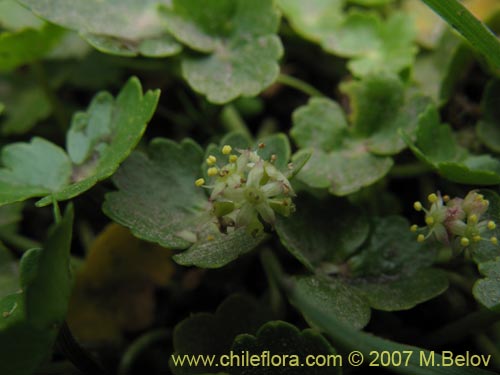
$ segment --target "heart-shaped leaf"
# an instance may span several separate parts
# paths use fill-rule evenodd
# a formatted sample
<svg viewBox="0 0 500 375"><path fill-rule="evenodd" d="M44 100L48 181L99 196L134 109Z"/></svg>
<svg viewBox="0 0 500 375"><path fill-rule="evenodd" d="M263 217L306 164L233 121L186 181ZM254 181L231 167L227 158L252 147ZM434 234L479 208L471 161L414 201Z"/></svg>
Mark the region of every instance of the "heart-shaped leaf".
<svg viewBox="0 0 500 375"><path fill-rule="evenodd" d="M173 339L175 352L173 356L178 358L185 354L194 355L220 355L229 353L232 343L237 335L247 333L254 334L264 323L272 318L271 313L260 303L249 297L238 295L231 295L218 308L215 314L203 313L195 314L175 326ZM217 373L217 368L208 366L181 366L170 360L170 368L175 375L188 374L198 374Z"/></svg>
<svg viewBox="0 0 500 375"><path fill-rule="evenodd" d="M131 78L114 101L109 94L103 93L97 95L87 112L75 115L68 137L68 154L58 146L40 138L33 138L30 143L14 143L2 148L2 162L5 167L0 169L0 205L25 200L32 197L46 197L37 202L38 207L49 204L54 200L67 200L80 194L94 186L97 182L107 178L115 172L121 162L129 155L140 139L149 120L152 116L157 104L159 93L150 91L143 95L140 83L137 78Z"/></svg>
<svg viewBox="0 0 500 375"><path fill-rule="evenodd" d="M251 2L244 0L220 0L215 3L209 0L172 0L172 5L162 7L166 27L179 41L202 53L184 57L182 63L183 75L194 90L207 96L208 100L215 103L226 103L240 96L255 96L274 82L279 73L278 61L283 52L280 40L276 34L279 24L279 14L275 8L272 0L255 0Z"/></svg>
<svg viewBox="0 0 500 375"><path fill-rule="evenodd" d="M37 15L54 23L79 32L89 43L103 52L127 56L134 56L140 54L151 57L163 57L177 54L181 51L181 47L166 31L162 24L157 8L159 4L169 4L168 0L148 0L142 1L136 0L116 1L82 0L72 1L70 5L64 0L20 0L21 3L28 7Z"/></svg>
<svg viewBox="0 0 500 375"><path fill-rule="evenodd" d="M304 364L307 366L307 374L315 375L320 374L341 374L341 364L342 360L341 356L335 356L336 351L324 337L318 332L312 329L306 329L301 331L293 325L283 321L271 321L261 326L255 335L249 334L241 334L237 336L232 346L233 353L247 353L251 356L253 355L262 357L262 353L270 352L272 355L281 356L285 358L279 369L288 374L304 374ZM262 374L262 367L268 367L266 364L266 359L262 359L261 366L255 366L249 363L245 366L239 365L231 368L231 374ZM306 358L310 355L315 356L323 356L328 358L328 365L320 363L315 365L306 365Z"/></svg>

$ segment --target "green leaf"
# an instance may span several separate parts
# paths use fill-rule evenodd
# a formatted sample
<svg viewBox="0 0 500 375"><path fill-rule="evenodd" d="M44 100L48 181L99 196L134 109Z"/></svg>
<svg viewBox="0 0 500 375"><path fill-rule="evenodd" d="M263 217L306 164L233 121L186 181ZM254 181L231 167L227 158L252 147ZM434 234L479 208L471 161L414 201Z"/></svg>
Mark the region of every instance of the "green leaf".
<svg viewBox="0 0 500 375"><path fill-rule="evenodd" d="M37 15L54 23L79 32L88 42L98 49L103 52L127 56L134 56L140 54L151 57L162 57L176 54L181 51L181 46L166 32L157 9L158 4L169 4L167 0L149 0L141 1L135 0L117 1L82 0L72 1L70 5L64 0L20 0L21 3L28 7Z"/></svg>
<svg viewBox="0 0 500 375"><path fill-rule="evenodd" d="M281 43L276 33L279 25L279 14L274 7L272 0L258 0L250 2L243 0L218 0L217 2L204 0L173 0L170 7L164 6L162 9L168 30L181 42L202 53L184 57L182 63L183 75L194 90L207 96L209 101L220 104L228 102L240 96L255 96L274 82L279 73L278 59L282 56L283 51Z"/></svg>
<svg viewBox="0 0 500 375"><path fill-rule="evenodd" d="M418 120L417 114L429 105L428 99L407 93L398 78L391 75L368 76L363 79L344 86L343 90L350 95L353 112L350 117L352 127L348 125L345 114L336 102L325 98L312 98L307 105L299 108L293 113L293 125L290 134L300 148L297 158L304 152L312 153L311 159L297 176L301 181L314 188L328 188L331 193L337 195L345 195L350 194L374 183L387 174L393 164L392 159L386 156L400 152L405 146L398 133L399 129L404 129L410 133L414 133Z"/></svg>
<svg viewBox="0 0 500 375"><path fill-rule="evenodd" d="M374 220L371 236L367 239L370 228L366 218L361 211L341 200L330 198L325 201L302 195L297 202L297 212L288 219L278 221L276 229L283 245L315 275L295 278L297 287L306 294L310 303L318 309L340 317L339 319L357 328L361 328L368 323L371 308L390 311L409 309L444 292L449 284L445 273L431 268L435 257L435 251L418 243L410 231L408 222L401 217L395 216Z"/></svg>
<svg viewBox="0 0 500 375"><path fill-rule="evenodd" d="M159 93L150 91L143 95L140 83L137 78L131 78L114 101L108 94L98 94L87 113L76 114L68 136L68 149L70 156L58 146L35 136L30 143L15 143L2 148L2 161L4 168L0 169L0 205L25 200L32 197L46 197L37 202L37 206L43 206L51 203L53 199L66 200L76 196L91 188L98 182L111 176L140 140L147 123L152 116L157 104Z"/></svg>
<svg viewBox="0 0 500 375"><path fill-rule="evenodd" d="M468 46L464 44L458 36L450 30L446 30L441 37L434 51L423 52L415 62L414 67L414 78L422 92L433 99L436 104L440 107L445 104L453 93L457 83L463 78L463 75L467 68L473 61L473 56ZM426 6L418 2L411 2L411 4L417 4L421 6Z"/></svg>
<svg viewBox="0 0 500 375"><path fill-rule="evenodd" d="M237 335L245 333L255 333L261 325L272 318L271 313L260 303L249 297L238 295L231 295L218 308L215 314L203 313L194 314L176 325L173 334L174 355L182 355L186 354L193 355L220 355L229 353L233 341ZM216 368L198 366L184 367L176 366L170 360L170 368L175 375L216 373Z"/></svg>
<svg viewBox="0 0 500 375"><path fill-rule="evenodd" d="M34 29L38 30L44 27L44 23L42 20L35 16L28 10L14 0L0 0L0 26L5 29L11 31L18 31L24 29Z"/></svg>
<svg viewBox="0 0 500 375"><path fill-rule="evenodd" d="M401 344L366 333L357 330L344 323L334 315L317 308L311 301L306 291L301 290L291 283L290 284L287 293L291 303L299 309L308 319L313 325L329 335L335 346L341 348L347 352L355 350L361 352L365 358L370 358L374 351L381 353L382 351L397 352L411 351L412 354L409 359L407 366L397 366L390 364L392 370L401 374L416 375L477 375L485 375L494 373L482 369L452 366L448 367L439 366L423 366L421 359L423 355L427 358L434 354L435 363L442 363L442 357L438 354L430 352L418 347Z"/></svg>
<svg viewBox="0 0 500 375"><path fill-rule="evenodd" d="M303 192L296 201L296 212L289 218L281 218L277 221L276 230L284 246L303 264L312 272L317 268L336 262L343 262L356 251L366 239L369 233L369 222L363 211L344 200L331 197L326 200L318 200Z"/></svg>
<svg viewBox="0 0 500 375"><path fill-rule="evenodd" d="M36 137L29 143L16 143L5 146L2 150L2 161L4 168L0 169L0 204L6 204L21 201L33 197L48 195L61 190L70 182L72 171L71 162L63 149L41 138Z"/></svg>
<svg viewBox="0 0 500 375"><path fill-rule="evenodd" d="M425 268L431 266L434 260L435 252L431 244L425 246L417 242L414 234L409 231L410 226L407 220L399 216L391 216L374 220L374 228L369 240L362 249L361 252L350 259L351 273L355 276L370 278L382 276L393 276L410 275L420 268Z"/></svg>
<svg viewBox="0 0 500 375"><path fill-rule="evenodd" d="M219 268L236 259L240 256L254 249L264 240L265 236L259 235L255 237L247 233L246 228L240 228L227 234L219 233L216 227L211 232L210 237L206 237L199 240L187 250L172 257L178 264L186 266L195 266L205 268Z"/></svg>
<svg viewBox="0 0 500 375"><path fill-rule="evenodd" d="M278 0L278 4L296 32L300 35L307 39L317 42L321 41L324 35L334 32L336 28L340 25L344 17L342 10L344 6L345 0L310 0L306 2L299 0Z"/></svg>
<svg viewBox="0 0 500 375"><path fill-rule="evenodd" d="M73 217L73 209L69 207L60 224L51 231L42 249L33 249L24 254L20 267L20 291L10 295L0 300L0 345L2 349L0 356L0 372L13 375L30 375L50 355L60 327L64 320L67 312L67 306L71 291L70 251Z"/></svg>
<svg viewBox="0 0 500 375"><path fill-rule="evenodd" d="M459 146L453 136L452 130L448 125L440 124L439 115L435 107L431 106L420 116L416 137L416 142L412 143L408 136L402 131L403 138L417 157L434 168L444 177L454 182L465 184L482 185L491 185L500 183L500 161L487 154L479 155L472 155L465 149Z"/></svg>
<svg viewBox="0 0 500 375"><path fill-rule="evenodd" d="M408 15L401 13L393 13L387 20L382 20L374 14L369 13L351 12L335 32L324 36L322 40L322 45L325 50L351 59L348 63L348 67L353 74L360 76L382 72L388 72L397 73L412 65L417 49L413 43L415 32L412 20Z"/></svg>
<svg viewBox="0 0 500 375"><path fill-rule="evenodd" d="M363 296L371 307L378 310L391 311L395 311L411 309L418 304L429 300L443 293L448 287L448 281L446 273L444 271L433 269L420 269L409 277L403 277L393 281L383 282L375 282L369 279L354 281L352 285L361 292L361 296Z"/></svg>
<svg viewBox="0 0 500 375"><path fill-rule="evenodd" d="M500 256L500 250L498 246L493 244L489 241L480 241L471 245L471 253L474 261L479 265L482 263L493 261ZM488 210L481 216L481 220L492 220L498 224L500 221L500 196L494 191L485 189L481 189L479 192L488 200L489 204ZM488 237L494 237L500 238L500 226L498 226L493 230L488 232Z"/></svg>
<svg viewBox="0 0 500 375"><path fill-rule="evenodd" d="M294 0L279 0L278 3L294 29L300 35L319 44L328 52L351 59L348 63L349 70L356 76L363 76L374 73L387 72L397 73L412 65L417 50L413 43L415 32L411 18L402 13L394 13L384 20L374 13L355 11L345 14L343 10L345 0L313 0L305 2ZM365 5L372 5L376 1L364 0Z"/></svg>
<svg viewBox="0 0 500 375"><path fill-rule="evenodd" d="M353 131L355 136L367 138L366 143L368 150L376 154L385 155L390 155L398 153L407 147L397 131L401 129L408 133L413 134L418 124L418 115L430 105L430 101L421 95L408 92L398 77L390 75L368 76L360 81L352 81L341 86L342 91L349 96L351 109L350 120L353 125Z"/></svg>
<svg viewBox="0 0 500 375"><path fill-rule="evenodd" d="M370 306L365 298L358 290L347 283L340 280L322 277L322 276L297 276L293 278L297 289L303 294L308 296L308 301L317 309L331 315L335 316L342 322L357 329L360 329L366 326L370 320L371 312ZM310 325L314 327L314 322L310 320L305 316Z"/></svg>
<svg viewBox="0 0 500 375"><path fill-rule="evenodd" d="M19 280L18 282L19 274L18 265L14 258L8 249L0 242L0 299L4 298L4 297L14 293L19 289Z"/></svg>
<svg viewBox="0 0 500 375"><path fill-rule="evenodd" d="M252 237L244 229L222 234L211 216L211 206L203 189L195 186L194 181L200 177L203 160L203 151L194 141L186 140L179 144L166 139L155 139L151 143L146 154L134 152L112 178L119 191L107 194L103 209L106 214L115 221L129 228L135 236L174 249L190 249L174 256L175 261L183 265L193 265L206 268L216 268L221 267L254 248L263 240L263 236Z"/></svg>
<svg viewBox="0 0 500 375"><path fill-rule="evenodd" d="M41 88L33 83L34 77L30 76L23 79L11 76L5 79L0 79L0 99L5 105L4 118L0 120L0 124L2 133L7 135L16 134L23 134L31 130L38 122L47 118L52 112L52 107L48 98Z"/></svg>
<svg viewBox="0 0 500 375"><path fill-rule="evenodd" d="M474 297L482 304L489 309L494 310L500 310L500 256L494 260L479 264L479 271L486 278L478 280L474 285L473 290Z"/></svg>
<svg viewBox="0 0 500 375"><path fill-rule="evenodd" d="M244 353L248 352L250 356L255 355L260 357L262 353L268 351L274 355L279 355L283 357L288 355L285 365L279 366L280 370L289 374L304 374L304 368L303 367L306 356L311 355L315 356L322 355L330 359L337 353L327 340L318 332L312 329L306 329L301 331L293 325L283 321L271 321L260 327L255 336L248 334L241 334L237 336L232 346L233 353ZM307 374L315 375L318 374L341 374L340 358L342 357L338 356L336 362L332 362L329 366L307 366ZM231 374L262 374L262 370L261 366L251 366L236 366L231 369ZM332 369L336 363L335 369Z"/></svg>
<svg viewBox="0 0 500 375"><path fill-rule="evenodd" d="M477 126L477 134L480 139L488 148L497 153L500 153L500 131L497 124L500 122L500 80L494 80L489 83L484 92L481 104L482 112L482 117Z"/></svg>
<svg viewBox="0 0 500 375"><path fill-rule="evenodd" d="M196 236L196 230L201 224L203 229L207 220L208 200L203 189L196 187L194 182L200 175L200 169L203 159L203 152L197 144L190 140L185 140L179 144L167 139L155 139L150 144L146 154L139 152L134 152L112 178L119 191L107 194L103 209L106 214L115 221L131 229L134 235L142 239L158 243L163 246L170 248L187 248L198 239L190 242L183 233L191 232Z"/></svg>
<svg viewBox="0 0 500 375"><path fill-rule="evenodd" d="M32 29L23 29L19 31L8 31L0 32L0 72L10 71L24 64L31 63L40 59L48 53L56 44L64 34L64 30L52 24L46 23L40 30Z"/></svg>

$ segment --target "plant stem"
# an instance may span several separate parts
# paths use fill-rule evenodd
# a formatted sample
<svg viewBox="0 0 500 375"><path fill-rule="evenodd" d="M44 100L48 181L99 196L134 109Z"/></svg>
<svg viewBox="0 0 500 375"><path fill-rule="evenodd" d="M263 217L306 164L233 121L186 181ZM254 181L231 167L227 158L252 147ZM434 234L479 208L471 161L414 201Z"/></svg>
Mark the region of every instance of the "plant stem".
<svg viewBox="0 0 500 375"><path fill-rule="evenodd" d="M457 341L472 333L486 329L494 323L500 320L500 313L487 310L481 310L472 313L437 330L431 333L424 338L424 341L430 345L435 346L440 346Z"/></svg>
<svg viewBox="0 0 500 375"><path fill-rule="evenodd" d="M281 315L282 311L284 310L284 306L282 296L280 291L278 282L274 272L276 272L276 265L277 261L274 255L269 248L264 248L260 254L260 259L267 277L269 286L269 296L272 310L277 316Z"/></svg>
<svg viewBox="0 0 500 375"><path fill-rule="evenodd" d="M16 233L11 232L7 231L0 231L0 240L6 243L23 252L33 248L40 248L42 247L40 243L23 236Z"/></svg>
<svg viewBox="0 0 500 375"><path fill-rule="evenodd" d="M444 19L448 23L460 33L471 45L475 49L485 56L495 69L500 70L500 42L487 26L472 15L473 14L457 0L421 0L425 3Z"/></svg>
<svg viewBox="0 0 500 375"><path fill-rule="evenodd" d="M59 224L61 221L61 214L59 206L57 201L54 197L52 200L53 208L53 213L56 224Z"/></svg>
<svg viewBox="0 0 500 375"><path fill-rule="evenodd" d="M398 165L394 165L392 169L391 169L389 173L389 177L398 178L412 178L421 175L430 171L431 169L430 167L424 164L419 162L406 164Z"/></svg>
<svg viewBox="0 0 500 375"><path fill-rule="evenodd" d="M79 345L79 344L73 336L66 322L64 322L60 330L56 343L57 348L81 371L85 374L92 375L107 375L107 373L102 366L89 352Z"/></svg>
<svg viewBox="0 0 500 375"><path fill-rule="evenodd" d="M39 85L44 92L48 99L50 103L57 123L60 129L65 136L68 126L68 122L69 120L64 109L63 104L59 100L51 87L47 78L43 65L39 62L36 62L31 65L31 68L37 80Z"/></svg>
<svg viewBox="0 0 500 375"><path fill-rule="evenodd" d="M122 357L118 370L118 375L127 375L131 373L132 365L142 352L146 349L159 341L164 341L168 340L171 336L171 332L164 329L161 329L149 332L141 336L130 345Z"/></svg>
<svg viewBox="0 0 500 375"><path fill-rule="evenodd" d="M296 89L310 96L315 97L324 97L325 95L311 85L297 78L283 74L279 74L277 81L282 84Z"/></svg>
<svg viewBox="0 0 500 375"><path fill-rule="evenodd" d="M475 342L479 349L485 353L485 354L490 355L495 367L500 370L500 351L497 346L487 335L483 334L475 335Z"/></svg>
<svg viewBox="0 0 500 375"><path fill-rule="evenodd" d="M236 131L242 133L250 139L253 139L252 135L250 131L238 112L233 105L226 105L223 109L221 113L221 120L223 124L227 131Z"/></svg>

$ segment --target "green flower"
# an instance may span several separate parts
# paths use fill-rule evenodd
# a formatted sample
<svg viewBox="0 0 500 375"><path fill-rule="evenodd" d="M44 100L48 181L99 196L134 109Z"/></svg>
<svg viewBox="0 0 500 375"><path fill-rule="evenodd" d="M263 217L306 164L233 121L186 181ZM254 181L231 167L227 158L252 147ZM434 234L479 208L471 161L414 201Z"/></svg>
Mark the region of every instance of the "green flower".
<svg viewBox="0 0 500 375"><path fill-rule="evenodd" d="M478 242L482 240L488 240L496 245L498 241L496 237L484 237L487 232L496 229L495 221L481 220L482 215L488 210L489 203L476 189L467 194L465 198L458 198L450 199L449 196L442 196L440 193L428 195L428 201L432 204L428 209L424 208L420 201L415 202L414 205L415 210L425 212L425 220L426 226L420 228L416 225L412 225L410 229L414 232L422 232L417 235L417 241L422 242L433 235L440 242L448 246L458 244L462 247L467 247L473 242Z"/></svg>
<svg viewBox="0 0 500 375"><path fill-rule="evenodd" d="M213 206L213 213L217 217L222 230L226 232L230 228L246 227L250 233L255 234L263 229L262 221L273 226L276 220L276 213L288 217L295 209L292 200L295 194L291 185L284 173L277 169L274 165L276 158L274 154L269 161L261 158L256 150L236 150L240 155L235 155L231 146L225 145L222 149L222 154L228 156L228 161L224 166L217 165L217 158L211 155L207 159L208 168L207 174L211 180L208 185L202 178L195 181L196 186L202 186L212 190L209 199ZM262 143L259 148L266 147Z"/></svg>

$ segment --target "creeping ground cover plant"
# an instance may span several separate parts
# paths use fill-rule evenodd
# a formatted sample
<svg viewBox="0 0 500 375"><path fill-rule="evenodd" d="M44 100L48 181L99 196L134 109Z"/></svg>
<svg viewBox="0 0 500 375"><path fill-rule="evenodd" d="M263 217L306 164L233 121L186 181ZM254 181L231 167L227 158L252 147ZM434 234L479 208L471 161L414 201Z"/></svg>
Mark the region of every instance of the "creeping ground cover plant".
<svg viewBox="0 0 500 375"><path fill-rule="evenodd" d="M500 1L490 0L0 0L0 375L73 374L103 375L168 374L180 375L341 374L387 373L457 375L500 374Z"/></svg>

